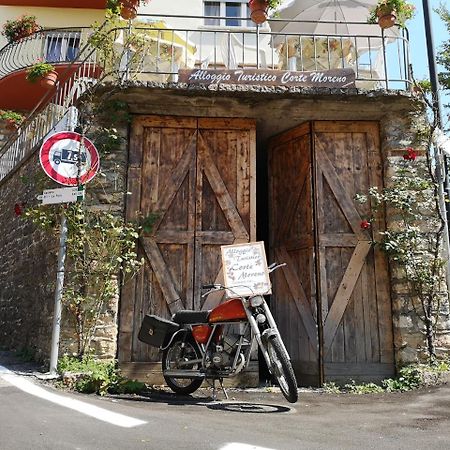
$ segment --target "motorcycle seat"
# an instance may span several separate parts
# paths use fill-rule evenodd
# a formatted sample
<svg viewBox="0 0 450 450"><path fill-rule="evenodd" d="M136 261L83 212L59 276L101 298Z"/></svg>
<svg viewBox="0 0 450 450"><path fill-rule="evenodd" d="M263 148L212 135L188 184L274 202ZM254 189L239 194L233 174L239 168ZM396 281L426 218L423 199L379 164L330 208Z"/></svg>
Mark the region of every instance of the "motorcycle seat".
<svg viewBox="0 0 450 450"><path fill-rule="evenodd" d="M182 310L178 310L172 317L172 321L179 324L199 324L208 322L209 311L202 311Z"/></svg>

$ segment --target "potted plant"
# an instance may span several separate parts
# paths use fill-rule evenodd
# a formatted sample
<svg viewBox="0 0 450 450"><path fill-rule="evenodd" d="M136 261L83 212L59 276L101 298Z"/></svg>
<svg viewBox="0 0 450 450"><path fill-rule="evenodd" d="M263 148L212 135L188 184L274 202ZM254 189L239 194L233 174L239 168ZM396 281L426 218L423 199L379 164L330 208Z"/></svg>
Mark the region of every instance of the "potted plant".
<svg viewBox="0 0 450 450"><path fill-rule="evenodd" d="M22 114L9 110L0 110L0 120L2 120L5 124L6 129L10 131L15 131L20 125L24 119L24 117Z"/></svg>
<svg viewBox="0 0 450 450"><path fill-rule="evenodd" d="M268 17L268 11L276 9L282 2L282 0L249 0L250 16L251 20L257 24L260 24L266 21Z"/></svg>
<svg viewBox="0 0 450 450"><path fill-rule="evenodd" d="M40 30L42 28L37 24L35 16L27 15L23 15L15 20L7 20L3 27L2 34L7 38L8 42L13 42L24 38Z"/></svg>
<svg viewBox="0 0 450 450"><path fill-rule="evenodd" d="M134 19L137 15L137 11L140 4L146 4L150 0L108 0L107 4L107 8L112 11L116 14L120 14L122 18L127 19L125 20Z"/></svg>
<svg viewBox="0 0 450 450"><path fill-rule="evenodd" d="M404 0L379 0L377 4L370 12L368 19L368 23L378 23L380 27L384 29L392 27L395 23L401 27L405 28L405 22L413 17L415 13L415 6L412 4Z"/></svg>
<svg viewBox="0 0 450 450"><path fill-rule="evenodd" d="M53 65L48 63L39 61L27 70L27 74L26 78L29 82L34 83L40 81L41 85L48 87L52 87L55 85L58 75L54 69Z"/></svg>

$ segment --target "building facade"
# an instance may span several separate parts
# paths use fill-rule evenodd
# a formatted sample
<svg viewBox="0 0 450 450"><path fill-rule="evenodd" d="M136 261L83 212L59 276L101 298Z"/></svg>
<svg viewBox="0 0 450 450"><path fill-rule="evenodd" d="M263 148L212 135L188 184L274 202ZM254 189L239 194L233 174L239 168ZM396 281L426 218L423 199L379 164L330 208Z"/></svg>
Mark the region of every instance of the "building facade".
<svg viewBox="0 0 450 450"><path fill-rule="evenodd" d="M123 140L113 153L102 157L102 175L87 185L87 204L114 211L130 220L154 215L154 228L140 237L138 245L145 266L105 308L94 344L97 354L117 359L127 375L155 381L160 376L159 354L136 339L140 323L146 313L168 317L180 308L211 309L221 298L200 299L201 284L221 280L220 245L264 240L270 260L288 263L275 277L270 302L290 354L300 385L316 385L326 381L379 381L394 374L397 366L423 358L424 341L421 327L409 305L410 292L401 270L395 267L373 241L396 221L391 211L379 211L370 230L360 225L371 213L370 206L355 202L355 196L374 186L388 186L407 146L416 140L425 109L419 98L411 93L406 56L386 71L389 62L384 44L406 46L404 38L382 37L378 29L358 35L271 32L267 24L260 29L238 17L246 12L246 2L166 2L154 0L142 8L134 23L141 40L130 45L127 23L109 30L115 57L114 71L108 72L100 48L78 45L73 56L67 51L73 35L56 36L49 29L2 48L0 60L16 61L0 75L0 88L5 89L14 77L23 77L30 63L16 58L13 49L40 40L39 51L59 68L59 85L30 102L31 94L13 106L14 96L0 98L0 108L28 111L39 105L17 131L2 131L0 194L6 205L0 216L0 235L2 288L0 298L1 345L10 348L31 348L42 358L48 357L50 338L57 242L54 236L48 236L13 214L15 206L33 202L40 189L55 186L39 173L38 150L43 138L57 130L79 126L80 99L96 84L94 103L107 96L125 106L131 122L114 125ZM68 17L60 8L35 8L42 24L75 27L73 21L52 23L52 16ZM439 337L440 351L448 352L447 328L444 309ZM80 9L78 27L85 27L90 17L104 13L99 10ZM63 332L62 351L71 349L70 327ZM12 18L27 2L15 7L0 3ZM93 117L90 131L106 125ZM25 275L30 264L37 269L30 275Z"/></svg>

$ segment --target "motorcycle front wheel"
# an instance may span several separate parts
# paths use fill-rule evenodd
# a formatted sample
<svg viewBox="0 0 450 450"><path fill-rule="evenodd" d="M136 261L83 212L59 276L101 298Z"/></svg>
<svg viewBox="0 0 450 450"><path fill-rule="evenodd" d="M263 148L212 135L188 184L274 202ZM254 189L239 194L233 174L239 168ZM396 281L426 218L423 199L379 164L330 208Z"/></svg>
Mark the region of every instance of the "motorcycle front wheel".
<svg viewBox="0 0 450 450"><path fill-rule="evenodd" d="M176 378L164 375L165 370L199 370L199 363L195 363L189 364L189 361L198 360L202 358L202 357L198 348L192 337L187 337L186 339L181 336L175 339L167 349L163 351L162 366L164 379L171 390L178 394L187 395L196 391L201 385L203 381L202 379L192 378Z"/></svg>
<svg viewBox="0 0 450 450"><path fill-rule="evenodd" d="M288 402L295 403L298 399L298 390L295 375L290 361L284 349L278 336L271 336L267 342L267 348L273 376L275 377L280 387L282 393Z"/></svg>

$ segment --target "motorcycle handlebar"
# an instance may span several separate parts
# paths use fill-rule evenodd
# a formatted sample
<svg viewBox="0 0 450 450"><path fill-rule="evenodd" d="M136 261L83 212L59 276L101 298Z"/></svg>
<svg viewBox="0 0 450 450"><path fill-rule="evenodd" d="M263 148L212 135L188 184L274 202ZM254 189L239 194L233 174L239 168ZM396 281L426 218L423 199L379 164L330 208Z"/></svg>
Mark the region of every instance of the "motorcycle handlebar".
<svg viewBox="0 0 450 450"><path fill-rule="evenodd" d="M221 287L221 285L215 284L206 284L202 286L202 289L205 290L212 289L216 289L220 287Z"/></svg>

